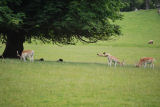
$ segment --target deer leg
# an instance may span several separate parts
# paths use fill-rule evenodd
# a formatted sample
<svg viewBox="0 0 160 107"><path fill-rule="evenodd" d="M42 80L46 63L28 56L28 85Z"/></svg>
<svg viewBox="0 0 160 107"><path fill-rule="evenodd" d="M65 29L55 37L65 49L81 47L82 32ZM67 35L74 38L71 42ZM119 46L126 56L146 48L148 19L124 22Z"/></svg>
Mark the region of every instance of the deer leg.
<svg viewBox="0 0 160 107"><path fill-rule="evenodd" d="M154 68L154 64L152 62L152 68Z"/></svg>
<svg viewBox="0 0 160 107"><path fill-rule="evenodd" d="M144 68L146 68L147 64L148 63L144 63Z"/></svg>
<svg viewBox="0 0 160 107"><path fill-rule="evenodd" d="M110 60L108 60L108 66L110 66Z"/></svg>
<svg viewBox="0 0 160 107"><path fill-rule="evenodd" d="M154 66L153 61L150 65L150 68L154 68Z"/></svg>
<svg viewBox="0 0 160 107"><path fill-rule="evenodd" d="M116 61L115 64L115 68L117 64L117 63Z"/></svg>
<svg viewBox="0 0 160 107"><path fill-rule="evenodd" d="M34 57L32 55L31 59L32 63L34 61Z"/></svg>
<svg viewBox="0 0 160 107"><path fill-rule="evenodd" d="M29 56L30 62L32 62L32 58L33 57Z"/></svg>
<svg viewBox="0 0 160 107"><path fill-rule="evenodd" d="M110 62L110 68L112 64L112 59Z"/></svg>
<svg viewBox="0 0 160 107"><path fill-rule="evenodd" d="M26 58L24 57L23 56L23 61L26 62Z"/></svg>

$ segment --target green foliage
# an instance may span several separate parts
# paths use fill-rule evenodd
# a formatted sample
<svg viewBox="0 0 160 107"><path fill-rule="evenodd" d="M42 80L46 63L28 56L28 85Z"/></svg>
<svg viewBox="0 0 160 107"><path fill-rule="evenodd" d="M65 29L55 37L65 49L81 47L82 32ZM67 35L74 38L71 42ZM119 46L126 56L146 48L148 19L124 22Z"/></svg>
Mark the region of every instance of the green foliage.
<svg viewBox="0 0 160 107"><path fill-rule="evenodd" d="M0 33L4 33L3 31L8 30L15 30L21 27L20 25L23 23L23 19L25 16L25 14L21 12L17 12L10 7L8 5L12 3L12 5L18 6L20 2L20 0L15 1L9 0L2 0L0 3L0 15L1 13L0 18L0 29L1 27ZM4 32L6 33L8 32Z"/></svg>
<svg viewBox="0 0 160 107"><path fill-rule="evenodd" d="M53 0L55 1L47 0L4 0L0 2L0 13L2 14L0 17L0 29L1 27L0 33L4 34L8 34L8 32L12 31L12 32L16 31L20 33L21 34L25 35L26 39L26 40L30 40L32 37L38 39L39 39L45 42L49 40L50 40L54 43L61 43L66 44L74 42L75 38L81 40L85 41L87 39L91 42L99 40L104 40L111 36L120 34L120 30L118 25L115 25L111 22L116 20L121 19L122 15L119 13L121 5L121 4L120 0L96 0L92 1L88 0L76 0L78 1L72 0ZM85 37L86 39L84 40Z"/></svg>

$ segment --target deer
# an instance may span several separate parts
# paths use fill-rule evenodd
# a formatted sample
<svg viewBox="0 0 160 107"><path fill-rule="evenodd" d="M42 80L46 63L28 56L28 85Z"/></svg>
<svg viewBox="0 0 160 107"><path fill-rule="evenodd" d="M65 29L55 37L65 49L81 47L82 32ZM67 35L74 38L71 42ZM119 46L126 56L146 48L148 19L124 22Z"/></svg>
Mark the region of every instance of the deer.
<svg viewBox="0 0 160 107"><path fill-rule="evenodd" d="M137 66L135 67L139 67L143 65L144 65L144 68L146 68L147 64L150 64L150 67L153 68L154 68L154 64L152 63L156 60L154 58L150 57L143 57L145 58L140 58L139 63L135 65Z"/></svg>
<svg viewBox="0 0 160 107"><path fill-rule="evenodd" d="M124 65L124 61L122 62L119 61L119 59L109 54L110 53L103 52L103 54L97 54L98 56L107 57L108 61L108 66L112 67L111 66L113 61L115 68L118 63L121 67L122 66Z"/></svg>
<svg viewBox="0 0 160 107"><path fill-rule="evenodd" d="M17 56L19 56L21 60L24 60L22 61L26 62L26 59L29 58L31 63L32 62L34 61L34 56L33 58L34 54L34 51L32 50L25 50L21 52L23 53L20 55L17 50Z"/></svg>

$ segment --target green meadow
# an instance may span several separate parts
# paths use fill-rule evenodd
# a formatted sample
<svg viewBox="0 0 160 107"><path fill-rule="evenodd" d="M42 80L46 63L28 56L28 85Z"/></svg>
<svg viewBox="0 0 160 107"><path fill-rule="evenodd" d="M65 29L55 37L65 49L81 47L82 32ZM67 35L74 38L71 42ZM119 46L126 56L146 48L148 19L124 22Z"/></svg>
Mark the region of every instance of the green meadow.
<svg viewBox="0 0 160 107"><path fill-rule="evenodd" d="M29 44L27 43L24 44L24 50L31 49L35 51L34 62L24 62L17 59L0 59L0 107L160 107L160 15L157 14L157 10L142 10L135 12L127 12L121 13L124 15L124 19L116 22L121 26L122 34L121 36L115 37L107 41L100 41L94 44L78 43L75 45L63 45L59 46L50 44L34 43ZM107 62L107 58L97 56L96 53L107 52L121 60L125 60L125 65L122 67L118 66L115 68L112 64L112 67L108 67ZM146 68L136 68L135 65L141 57L153 57L156 59L154 69L148 67ZM0 44L0 53L2 53L6 45ZM153 45L146 43L150 40L155 40ZM58 58L62 58L65 62L57 62ZM39 61L37 60L44 57L44 61Z"/></svg>

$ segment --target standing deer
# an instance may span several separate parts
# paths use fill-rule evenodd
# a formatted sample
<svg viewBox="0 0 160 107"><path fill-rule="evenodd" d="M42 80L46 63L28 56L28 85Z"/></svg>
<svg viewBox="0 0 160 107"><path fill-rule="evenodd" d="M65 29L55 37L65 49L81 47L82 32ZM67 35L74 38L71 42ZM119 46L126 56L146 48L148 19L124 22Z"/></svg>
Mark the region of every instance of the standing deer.
<svg viewBox="0 0 160 107"><path fill-rule="evenodd" d="M25 50L21 52L23 53L20 55L17 50L17 56L19 56L21 60L26 61L27 58L29 58L32 63L34 60L34 56L33 58L34 54L34 51L32 50Z"/></svg>
<svg viewBox="0 0 160 107"><path fill-rule="evenodd" d="M153 68L154 68L154 64L153 63L155 59L151 57L145 57L140 59L138 64L136 64L136 67L140 67L140 66L144 65L144 68L146 68L147 64L150 64L150 67Z"/></svg>
<svg viewBox="0 0 160 107"><path fill-rule="evenodd" d="M96 54L99 56L107 57L108 59L108 66L111 66L113 61L115 68L118 63L121 67L122 66L124 65L124 61L122 62L120 62L117 58L113 56L108 53L103 52L105 53L101 54Z"/></svg>

